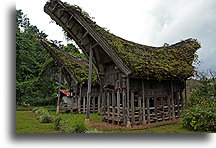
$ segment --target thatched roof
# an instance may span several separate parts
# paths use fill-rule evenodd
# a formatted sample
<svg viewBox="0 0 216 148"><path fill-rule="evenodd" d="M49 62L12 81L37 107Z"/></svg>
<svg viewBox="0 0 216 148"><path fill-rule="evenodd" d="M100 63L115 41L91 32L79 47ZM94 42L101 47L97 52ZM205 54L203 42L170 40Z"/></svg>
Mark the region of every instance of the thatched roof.
<svg viewBox="0 0 216 148"><path fill-rule="evenodd" d="M74 80L78 82L76 83L83 85L83 84L87 84L88 80L88 62L85 60L72 55L68 53L61 49L53 43L46 41L48 40L42 39L41 42L43 46L48 52L55 61L56 62L67 71ZM94 68L92 75L92 81L93 85L97 83L97 75L95 70Z"/></svg>
<svg viewBox="0 0 216 148"><path fill-rule="evenodd" d="M175 44L170 46L156 47L148 46L139 44L126 40L111 33L105 29L97 25L91 18L88 14L79 7L75 5L70 5L66 3L62 3L67 10L71 13L77 15L81 18L80 22L84 21L88 24L95 33L99 36L101 40L106 43L112 52L121 59L123 64L131 71L130 76L135 77L140 77L148 79L185 79L193 75L194 71L194 66L192 66L193 61L196 55L195 52L200 48L200 44L194 39L188 39ZM53 1L46 3L48 4ZM60 1L56 0L52 0L55 1Z"/></svg>

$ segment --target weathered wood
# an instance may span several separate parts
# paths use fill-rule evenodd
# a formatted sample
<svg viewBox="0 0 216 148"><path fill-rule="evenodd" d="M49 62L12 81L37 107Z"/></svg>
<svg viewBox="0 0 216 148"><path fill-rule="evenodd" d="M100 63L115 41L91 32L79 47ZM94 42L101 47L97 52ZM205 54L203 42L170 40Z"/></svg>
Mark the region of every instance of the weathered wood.
<svg viewBox="0 0 216 148"><path fill-rule="evenodd" d="M92 111L95 112L95 102L96 104L95 100L95 96L93 96L92 99L92 104L93 108Z"/></svg>
<svg viewBox="0 0 216 148"><path fill-rule="evenodd" d="M86 97L85 96L81 97L83 98L83 113L86 113Z"/></svg>
<svg viewBox="0 0 216 148"><path fill-rule="evenodd" d="M173 85L173 81L172 80L170 81L171 85L171 98L172 112L172 118L174 121L175 117L175 110L174 97L173 93L174 93Z"/></svg>
<svg viewBox="0 0 216 148"><path fill-rule="evenodd" d="M180 102L179 101L180 97L180 93L179 91L177 98L177 109L178 119L180 115Z"/></svg>
<svg viewBox="0 0 216 148"><path fill-rule="evenodd" d="M61 87L60 89L61 84L61 81L62 77L61 79L62 75L62 68L59 68L59 80L58 93L58 98L57 103L56 114L59 114L60 112L60 91Z"/></svg>
<svg viewBox="0 0 216 148"><path fill-rule="evenodd" d="M120 112L120 90L118 88L117 93L117 112L119 118Z"/></svg>
<svg viewBox="0 0 216 148"><path fill-rule="evenodd" d="M150 108L149 97L147 97L146 99L147 103L146 101L147 111L147 119L149 125L150 123Z"/></svg>
<svg viewBox="0 0 216 148"><path fill-rule="evenodd" d="M89 56L90 54L89 61L89 70L88 79L88 83L87 98L87 106L86 119L89 119L90 117L90 106L91 92L91 88L92 74L92 65L93 51L91 47L90 49L90 51Z"/></svg>
<svg viewBox="0 0 216 148"><path fill-rule="evenodd" d="M115 112L115 93L116 92L112 91L112 117L113 121L112 119L112 124L114 124Z"/></svg>
<svg viewBox="0 0 216 148"><path fill-rule="evenodd" d="M161 102L162 114L162 118L163 122L165 120L164 113L165 115L164 110L164 99L165 98L161 97Z"/></svg>
<svg viewBox="0 0 216 148"><path fill-rule="evenodd" d="M123 125L126 125L127 118L126 115L127 117L126 112L127 114L126 109L126 95L125 90L124 88L122 92L122 96L123 110Z"/></svg>
<svg viewBox="0 0 216 148"><path fill-rule="evenodd" d="M131 113L132 121L132 125L136 124L135 123L135 119L134 108L134 93L135 92L131 91Z"/></svg>
<svg viewBox="0 0 216 148"><path fill-rule="evenodd" d="M142 122L142 109L141 102L142 98L140 97L138 97L138 101L139 115L139 124L143 123Z"/></svg>
<svg viewBox="0 0 216 148"><path fill-rule="evenodd" d="M169 120L171 120L171 108L170 99L170 95L167 99L168 109Z"/></svg>
<svg viewBox="0 0 216 148"><path fill-rule="evenodd" d="M142 113L143 118L142 116L143 122L144 125L146 123L145 114L145 90L144 85L144 81L142 78L142 103L143 101L142 105L143 115Z"/></svg>
<svg viewBox="0 0 216 148"><path fill-rule="evenodd" d="M81 99L82 91L81 87L79 87L80 91L79 89L78 103L78 113L81 113Z"/></svg>
<svg viewBox="0 0 216 148"><path fill-rule="evenodd" d="M111 92L107 91L107 106L106 104L107 108L107 116L110 116L110 93Z"/></svg>
<svg viewBox="0 0 216 148"><path fill-rule="evenodd" d="M127 109L126 107L127 115L127 121L130 121L129 115L130 117L129 113L130 105L129 106L130 97L130 93L129 82L129 78L127 78L126 82L127 96L126 101L127 99ZM127 124L129 124L128 122Z"/></svg>
<svg viewBox="0 0 216 148"><path fill-rule="evenodd" d="M158 122L158 118L157 109L157 99L158 98L154 97L154 108L155 118L156 122Z"/></svg>

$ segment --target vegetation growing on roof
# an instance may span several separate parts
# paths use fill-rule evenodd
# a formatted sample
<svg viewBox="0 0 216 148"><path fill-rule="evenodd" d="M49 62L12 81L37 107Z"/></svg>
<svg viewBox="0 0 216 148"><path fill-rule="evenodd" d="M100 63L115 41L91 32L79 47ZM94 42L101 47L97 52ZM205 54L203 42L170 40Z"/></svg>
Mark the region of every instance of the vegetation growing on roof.
<svg viewBox="0 0 216 148"><path fill-rule="evenodd" d="M72 55L62 50L53 44L46 42L47 48L45 48L56 55L54 56L58 59L54 59L58 62L62 62L65 65L63 65L68 71L69 69L69 73L73 75L78 82L78 83L82 84L82 85L87 83L88 81L88 62L84 59L79 58ZM94 68L92 75L92 82L94 86L97 82L97 75L95 70Z"/></svg>
<svg viewBox="0 0 216 148"><path fill-rule="evenodd" d="M193 75L195 67L191 65L196 57L197 57L196 52L201 46L195 39L188 39L180 42L176 44L170 46L168 45L160 47L153 47L139 44L126 40L114 35L104 28L97 25L92 19L87 12L83 11L79 6L75 5L70 5L64 2L64 6L70 11L80 16L82 20L87 22L92 28L103 40L114 53L120 57L125 64L132 72L133 76L141 77L149 79L153 78L154 79L185 79Z"/></svg>

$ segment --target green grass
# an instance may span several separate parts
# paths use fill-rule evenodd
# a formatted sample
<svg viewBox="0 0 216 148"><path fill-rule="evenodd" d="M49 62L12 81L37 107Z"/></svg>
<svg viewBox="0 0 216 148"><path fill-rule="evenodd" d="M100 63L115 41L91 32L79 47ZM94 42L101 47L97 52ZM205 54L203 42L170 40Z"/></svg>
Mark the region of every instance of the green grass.
<svg viewBox="0 0 216 148"><path fill-rule="evenodd" d="M40 121L36 119L35 114L31 111L16 111L16 133L60 133L60 131L57 131L53 130L53 124L51 123L40 123Z"/></svg>
<svg viewBox="0 0 216 148"><path fill-rule="evenodd" d="M35 114L31 111L16 111L16 133L63 133L60 131L55 131L54 128L54 124L52 123L40 123L40 121L36 119ZM144 128L140 129L136 129L118 128L109 128L103 127L104 122L101 127L96 130L106 133L199 133L182 127L180 123L171 124L169 125L165 125L161 126ZM99 123L99 125L101 121L101 117L102 116L97 113L91 113L90 118L91 126L95 123ZM64 114L64 116L67 116L73 120L75 120L78 118L84 120L85 120L86 115L84 114ZM50 112L51 115L55 115L55 112Z"/></svg>

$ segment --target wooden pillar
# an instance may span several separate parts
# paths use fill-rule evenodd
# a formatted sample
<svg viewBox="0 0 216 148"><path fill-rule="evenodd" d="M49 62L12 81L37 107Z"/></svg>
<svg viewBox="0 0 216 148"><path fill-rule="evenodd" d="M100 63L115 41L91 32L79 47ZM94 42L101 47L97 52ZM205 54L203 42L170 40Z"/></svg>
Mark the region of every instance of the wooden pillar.
<svg viewBox="0 0 216 148"><path fill-rule="evenodd" d="M178 119L180 116L180 101L179 103L180 98L180 94L181 90L180 90L177 97L177 107L178 113L177 111L178 115Z"/></svg>
<svg viewBox="0 0 216 148"><path fill-rule="evenodd" d="M147 111L147 119L149 125L150 123L150 108L149 97L147 97L146 99L147 103L146 101Z"/></svg>
<svg viewBox="0 0 216 148"><path fill-rule="evenodd" d="M60 112L60 91L61 87L60 89L61 85L61 78L62 74L62 70L60 67L59 72L59 84L58 88L59 86L58 91L58 98L57 103L56 114L59 114Z"/></svg>
<svg viewBox="0 0 216 148"><path fill-rule="evenodd" d="M142 102L142 107L143 115L142 113L143 124L146 124L145 113L145 93L144 84L144 80L142 80L142 100L143 104Z"/></svg>
<svg viewBox="0 0 216 148"><path fill-rule="evenodd" d="M92 65L93 51L91 47L91 45L89 50L90 50L89 56L90 54L89 59L89 70L88 79L88 83L87 98L87 106L86 119L89 120L90 116L90 106L91 92L91 88L92 74Z"/></svg>
<svg viewBox="0 0 216 148"><path fill-rule="evenodd" d="M117 93L117 115L119 119L120 113L120 90L118 88Z"/></svg>
<svg viewBox="0 0 216 148"><path fill-rule="evenodd" d="M168 106L168 110L169 120L171 120L171 107L170 100L170 96L168 96L167 100Z"/></svg>
<svg viewBox="0 0 216 148"><path fill-rule="evenodd" d="M99 113L101 111L100 107L101 109L101 91L99 91L98 99L98 103L97 110Z"/></svg>
<svg viewBox="0 0 216 148"><path fill-rule="evenodd" d="M172 111L172 118L174 121L175 117L175 110L174 97L173 93L174 93L173 85L173 81L171 79L171 97Z"/></svg>
<svg viewBox="0 0 216 148"><path fill-rule="evenodd" d="M157 99L158 98L154 97L154 106L155 118L156 122L158 122L158 118L157 109Z"/></svg>
<svg viewBox="0 0 216 148"><path fill-rule="evenodd" d="M107 93L107 106L106 104L107 108L107 115L109 119L110 116L110 94L108 90Z"/></svg>
<svg viewBox="0 0 216 148"><path fill-rule="evenodd" d="M95 112L95 102L96 104L95 100L95 96L93 96L92 99L92 103L93 109L92 107L92 112Z"/></svg>
<svg viewBox="0 0 216 148"><path fill-rule="evenodd" d="M80 90L78 98L78 112L81 113L81 96L82 90L80 85L79 89L80 87Z"/></svg>
<svg viewBox="0 0 216 148"><path fill-rule="evenodd" d="M83 98L83 113L86 113L86 96L81 97Z"/></svg>
<svg viewBox="0 0 216 148"><path fill-rule="evenodd" d="M112 124L114 124L115 118L115 97L116 99L114 89L112 92Z"/></svg>
<svg viewBox="0 0 216 148"><path fill-rule="evenodd" d="M162 121L166 120L164 118L164 99L165 98L161 97L161 101L162 111Z"/></svg>
<svg viewBox="0 0 216 148"><path fill-rule="evenodd" d="M127 78L126 86L127 92L127 100L126 98L127 102L127 110L126 108L127 112L127 123L126 127L131 127L130 118L130 111L129 113L130 109L130 103L129 105L130 97L130 89L129 78Z"/></svg>
<svg viewBox="0 0 216 148"><path fill-rule="evenodd" d="M138 101L139 113L139 123L141 126L142 122L142 107L141 103L142 97L138 97Z"/></svg>
<svg viewBox="0 0 216 148"><path fill-rule="evenodd" d="M122 97L123 111L123 125L126 125L126 119L127 121L126 114L126 96L125 89L123 89L122 93Z"/></svg>
<svg viewBox="0 0 216 148"><path fill-rule="evenodd" d="M134 106L134 93L135 92L131 91L131 113L132 121L132 125L136 124L135 123L135 119Z"/></svg>

